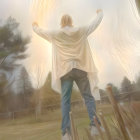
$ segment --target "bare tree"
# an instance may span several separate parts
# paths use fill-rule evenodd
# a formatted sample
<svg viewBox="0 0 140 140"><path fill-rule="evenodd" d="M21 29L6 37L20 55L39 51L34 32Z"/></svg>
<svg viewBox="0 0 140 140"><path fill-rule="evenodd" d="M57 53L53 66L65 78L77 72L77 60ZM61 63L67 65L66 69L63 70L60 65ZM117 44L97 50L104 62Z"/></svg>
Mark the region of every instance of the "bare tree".
<svg viewBox="0 0 140 140"><path fill-rule="evenodd" d="M43 67L42 69L40 65L36 65L34 69L35 70L34 73L31 74L31 78L33 79L34 84L35 92L33 96L33 99L35 103L35 111L36 119L39 119L37 118L41 115L42 109L41 111L42 107L42 98L41 87L43 86L44 82L43 83L44 74Z"/></svg>

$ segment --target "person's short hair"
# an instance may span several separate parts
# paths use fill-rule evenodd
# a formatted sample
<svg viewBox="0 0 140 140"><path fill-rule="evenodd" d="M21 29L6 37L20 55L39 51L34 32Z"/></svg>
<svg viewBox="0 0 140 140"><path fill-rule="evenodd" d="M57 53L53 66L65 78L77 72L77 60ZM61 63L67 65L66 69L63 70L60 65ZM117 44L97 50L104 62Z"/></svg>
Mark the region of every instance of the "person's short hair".
<svg viewBox="0 0 140 140"><path fill-rule="evenodd" d="M73 22L72 19L70 15L66 14L67 15L63 15L61 19L61 26L62 28L66 26L71 26L72 28L73 24L72 26Z"/></svg>

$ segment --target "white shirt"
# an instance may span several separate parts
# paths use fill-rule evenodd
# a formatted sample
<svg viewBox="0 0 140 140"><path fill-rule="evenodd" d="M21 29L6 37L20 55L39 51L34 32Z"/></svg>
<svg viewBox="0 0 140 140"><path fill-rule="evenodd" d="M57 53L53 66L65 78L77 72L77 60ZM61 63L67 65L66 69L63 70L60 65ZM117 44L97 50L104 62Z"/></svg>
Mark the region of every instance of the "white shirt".
<svg viewBox="0 0 140 140"><path fill-rule="evenodd" d="M98 81L97 74L97 70L94 63L90 46L87 39L90 34L95 30L102 20L103 16L103 12L99 12L96 17L89 25L82 27L76 28L67 26L57 31L49 31L42 29L41 29L37 26L33 26L33 30L39 35L45 39L52 43L52 88L59 93L61 93L61 83L60 78L74 68L80 69L87 72L90 84L92 94L94 97L94 90L97 85Z"/></svg>

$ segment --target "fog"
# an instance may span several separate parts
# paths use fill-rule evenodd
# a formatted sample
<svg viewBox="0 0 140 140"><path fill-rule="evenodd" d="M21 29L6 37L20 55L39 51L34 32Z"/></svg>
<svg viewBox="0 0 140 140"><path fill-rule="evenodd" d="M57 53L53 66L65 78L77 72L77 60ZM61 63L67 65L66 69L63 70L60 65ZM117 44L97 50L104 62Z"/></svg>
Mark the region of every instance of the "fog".
<svg viewBox="0 0 140 140"><path fill-rule="evenodd" d="M57 0L57 2L54 0L48 0L48 5L50 4L49 10L45 10L46 14L45 12L38 20L37 16L39 12L37 9L32 9L35 0L11 0L6 0L4 1L0 0L0 6L1 10L0 15L0 19L4 19L10 16L15 17L20 24L20 29L23 31L24 35L29 35L33 37L32 42L28 46L28 54L31 56L21 63L23 63L30 74L35 78L37 77L36 72L39 66L42 74L42 79L41 85L45 81L47 74L51 69L51 44L45 41L33 33L31 25L33 21L37 20L40 26L44 28L54 29L60 29L60 24L59 26L61 16L66 13L71 15L73 18L74 26L80 26L88 24L90 21L96 17L96 10L99 8L103 9L104 15L103 21L97 30L93 34L89 36L89 42L92 48L92 51L94 55L94 60L99 72L99 87L104 87L106 84L111 82L118 86L120 85L120 82L125 75L131 80L135 80L135 76L140 70L140 42L139 38L140 34L140 22L138 14L133 0L107 0L103 1L95 0ZM34 86L37 83L33 82ZM51 4L53 6L51 9Z"/></svg>

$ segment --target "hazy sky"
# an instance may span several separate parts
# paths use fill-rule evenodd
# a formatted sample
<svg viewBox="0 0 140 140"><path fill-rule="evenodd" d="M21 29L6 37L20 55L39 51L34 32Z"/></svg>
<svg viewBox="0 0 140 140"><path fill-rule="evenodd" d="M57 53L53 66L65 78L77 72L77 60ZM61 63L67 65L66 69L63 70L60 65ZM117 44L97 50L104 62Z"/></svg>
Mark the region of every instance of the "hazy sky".
<svg viewBox="0 0 140 140"><path fill-rule="evenodd" d="M50 13L46 13L46 18L45 16L44 22L47 27L51 29L55 28L58 29L59 25L60 17L65 13L70 14L73 18L75 26L80 26L89 23L96 15L96 9L102 8L104 12L104 17L102 22L99 28L89 37L89 41L91 46L93 50L94 58L96 65L99 71L99 79L100 81L99 86L104 87L106 83L111 82L115 84L115 85L119 85L124 75L128 76L132 80L134 80L135 76L140 70L140 43L139 39L140 33L140 21L134 4L132 8L131 1L133 5L133 0L97 0L57 0L56 4L54 8ZM35 35L32 31L31 24L33 19L34 19L31 15L31 5L33 0L0 0L0 8L1 10L0 15L0 19L4 19L10 16L15 17L20 24L20 29L24 32L24 36L28 34L33 36L32 43L28 45L29 49L28 52L30 56L24 63L27 69L31 73L34 78L36 78L35 72L42 73L42 83L45 79L48 71L51 70L51 45L46 41ZM35 10L34 15L38 12Z"/></svg>

